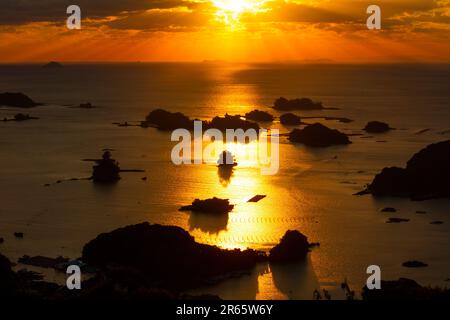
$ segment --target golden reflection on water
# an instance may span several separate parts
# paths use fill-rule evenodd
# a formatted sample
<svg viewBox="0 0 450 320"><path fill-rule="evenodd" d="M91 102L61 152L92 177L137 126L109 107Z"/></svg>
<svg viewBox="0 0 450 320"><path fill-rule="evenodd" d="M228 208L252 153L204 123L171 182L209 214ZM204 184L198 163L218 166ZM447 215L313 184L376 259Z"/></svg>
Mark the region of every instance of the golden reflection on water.
<svg viewBox="0 0 450 320"><path fill-rule="evenodd" d="M234 143L218 144L218 156L223 149L232 151L238 163L225 184L219 170L215 164L216 158L211 159L212 164L205 164L198 170L199 180L211 182L205 189L198 190L196 195L202 198L217 197L228 198L235 207L228 215L214 216L206 214L190 213L188 222L190 233L200 242L218 246L227 249L243 249L250 248L267 251L274 246L288 229L297 229L305 231L305 221L301 210L296 206L298 198L292 199L285 186L290 184L285 180L283 184L276 183L279 177L262 175L260 170L262 166L257 156L258 140L245 144ZM321 289L310 259L286 266L275 266L265 263L260 264L248 275L221 282L211 287L194 290L193 294L206 293L216 294L225 299L312 299L314 290ZM268 196L256 203L248 203L249 199L259 194Z"/></svg>
<svg viewBox="0 0 450 320"><path fill-rule="evenodd" d="M209 181L207 189L199 190L196 196L203 199L214 197L227 198L236 207L227 215L219 216L196 213L189 213L188 223L190 232L198 241L229 249L234 248L244 249L249 247L253 248L266 249L271 247L278 242L287 229L289 224L299 222L296 217L288 215L284 211L280 212L285 192L282 188L273 184L274 176L261 175L261 168L265 165L261 165L258 156L258 140L247 143L228 143L214 142L217 146L215 155L205 160L209 164L204 164L207 168L197 171L199 181ZM224 150L228 150L232 152L239 165L231 171L223 173L216 165L219 154ZM248 200L256 195L268 195L257 203L249 203Z"/></svg>

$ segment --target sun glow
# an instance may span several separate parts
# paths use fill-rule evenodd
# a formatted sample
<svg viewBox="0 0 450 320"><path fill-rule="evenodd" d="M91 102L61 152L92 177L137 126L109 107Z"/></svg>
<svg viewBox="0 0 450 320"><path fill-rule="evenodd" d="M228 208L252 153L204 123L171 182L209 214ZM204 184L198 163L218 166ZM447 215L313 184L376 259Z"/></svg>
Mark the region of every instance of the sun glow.
<svg viewBox="0 0 450 320"><path fill-rule="evenodd" d="M239 19L242 14L247 13L252 13L254 14L267 10L263 8L267 0L212 0L213 4L217 9L216 15L217 19L226 24L231 25L235 25L239 24Z"/></svg>

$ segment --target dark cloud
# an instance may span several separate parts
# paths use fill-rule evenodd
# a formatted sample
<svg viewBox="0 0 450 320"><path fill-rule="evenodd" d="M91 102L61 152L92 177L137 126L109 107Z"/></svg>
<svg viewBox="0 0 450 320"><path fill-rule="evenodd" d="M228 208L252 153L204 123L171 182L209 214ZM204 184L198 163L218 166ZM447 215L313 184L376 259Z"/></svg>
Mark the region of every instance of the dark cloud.
<svg viewBox="0 0 450 320"><path fill-rule="evenodd" d="M267 8L272 9L255 17L248 15L248 19L258 19L262 17L268 21L278 22L282 21L289 22L306 22L329 23L352 22L364 21L367 17L366 10L371 4L377 4L381 8L383 19L389 19L399 15L413 14L419 12L427 12L449 6L444 1L434 0L351 0L319 1L312 4L305 4L301 2L278 0L274 0L267 3Z"/></svg>
<svg viewBox="0 0 450 320"><path fill-rule="evenodd" d="M148 10L144 12L140 12L131 14L107 23L108 26L115 29L126 29L152 31L190 31L200 27L206 26L209 20L210 16L200 11L191 11L179 10L173 9L175 10Z"/></svg>
<svg viewBox="0 0 450 320"><path fill-rule="evenodd" d="M274 0L267 3L267 7L272 9L257 15L249 14L245 14L242 20L251 23L257 23L264 22L272 24L276 23L280 28L283 23L287 23L292 27L293 24L308 24L313 25L317 28L325 30L332 30L338 32L357 31L365 28L365 24L368 16L366 11L369 6L375 3L380 6L382 13L382 21L383 29L394 31L397 30L402 31L406 28L410 27L412 29L414 25L420 24L424 26L423 22L430 22L426 25L431 29L434 27L432 23L445 24L449 24L450 1L444 0L350 0L320 1L307 5L301 2L297 2L281 0ZM421 32L425 31L427 27L421 27Z"/></svg>
<svg viewBox="0 0 450 320"><path fill-rule="evenodd" d="M76 4L80 6L83 17L94 18L100 18L118 15L124 12L132 12L153 9L166 9L181 6L195 6L195 4L188 1L178 0L83 0L0 0L0 24L5 25L22 24L32 22L50 22L63 21L67 19L66 8L70 5Z"/></svg>
<svg viewBox="0 0 450 320"><path fill-rule="evenodd" d="M336 23L354 20L355 17L344 13L340 13L329 9L325 6L320 7L316 6L310 6L302 4L277 0L269 3L270 7L270 11L263 12L256 15L252 14L246 14L243 18L244 21L251 22L289 22L324 23Z"/></svg>

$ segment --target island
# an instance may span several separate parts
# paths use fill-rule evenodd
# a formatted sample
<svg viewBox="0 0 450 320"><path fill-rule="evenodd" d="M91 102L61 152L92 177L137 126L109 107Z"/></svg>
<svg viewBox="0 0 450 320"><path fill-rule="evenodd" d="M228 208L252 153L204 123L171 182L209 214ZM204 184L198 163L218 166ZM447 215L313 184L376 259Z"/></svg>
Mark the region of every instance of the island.
<svg viewBox="0 0 450 320"><path fill-rule="evenodd" d="M300 125L301 123L301 118L298 116L292 113L287 113L280 116L280 123L287 126L293 126Z"/></svg>
<svg viewBox="0 0 450 320"><path fill-rule="evenodd" d="M290 100L287 99L283 97L279 97L274 103L273 109L281 111L305 110L321 110L325 109L322 103L323 102L315 102L309 98L301 98Z"/></svg>
<svg viewBox="0 0 450 320"><path fill-rule="evenodd" d="M30 108L42 105L41 103L34 102L33 100L26 95L22 93L16 93L6 92L4 93L0 93L0 106L14 107L21 108Z"/></svg>
<svg viewBox="0 0 450 320"><path fill-rule="evenodd" d="M387 196L408 197L414 200L422 200L435 198L450 197L450 186L448 182L450 179L450 140L446 140L441 142L429 145L414 155L406 164L406 168L394 167L388 167L383 169L380 173L376 175L372 182L368 185L367 189L357 194L362 194L369 193L375 196Z"/></svg>
<svg viewBox="0 0 450 320"><path fill-rule="evenodd" d="M234 205L230 204L228 199L221 199L214 197L213 198L204 200L196 199L193 201L191 205L184 206L179 209L179 211L190 211L206 213L219 214L226 214L233 210Z"/></svg>
<svg viewBox="0 0 450 320"><path fill-rule="evenodd" d="M296 143L301 143L313 147L327 147L335 145L347 145L351 143L347 135L335 129L331 129L319 123L315 123L307 126L303 129L294 129L289 135L289 141Z"/></svg>
<svg viewBox="0 0 450 320"><path fill-rule="evenodd" d="M64 66L60 63L55 61L52 61L42 66L43 68L48 69L58 69L63 67Z"/></svg>
<svg viewBox="0 0 450 320"><path fill-rule="evenodd" d="M256 110L258 109L254 110L245 114L245 118L248 120L264 122L271 122L274 120L274 116L267 112L258 110Z"/></svg>
<svg viewBox="0 0 450 320"><path fill-rule="evenodd" d="M394 129L390 127L389 124L383 122L377 121L371 121L370 123L369 121L363 130L369 133L384 133Z"/></svg>
<svg viewBox="0 0 450 320"><path fill-rule="evenodd" d="M150 112L147 116L145 120L140 123L143 128L153 127L163 131L172 131L176 129L181 129L194 130L194 123L195 119L191 119L182 113L178 112L172 112L161 109L157 109ZM231 115L225 114L224 117L217 116L209 121L203 121L202 126L204 130L211 129L217 129L224 132L228 129L241 129L246 130L250 129L259 130L259 126L257 123L242 119L240 115Z"/></svg>

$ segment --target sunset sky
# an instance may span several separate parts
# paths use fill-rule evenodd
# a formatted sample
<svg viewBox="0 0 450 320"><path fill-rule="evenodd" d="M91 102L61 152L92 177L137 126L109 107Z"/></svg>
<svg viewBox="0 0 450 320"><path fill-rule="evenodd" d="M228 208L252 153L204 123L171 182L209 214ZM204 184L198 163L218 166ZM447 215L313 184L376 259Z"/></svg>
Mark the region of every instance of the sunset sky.
<svg viewBox="0 0 450 320"><path fill-rule="evenodd" d="M328 61L349 63L416 62L450 62L450 0L251 0L38 0L1 0L0 5L0 62L81 61L189 61L218 60L248 62ZM82 30L68 30L65 25L67 5L78 4L82 11ZM370 4L378 4L382 10L382 30L368 30L365 25L367 17L366 10Z"/></svg>

